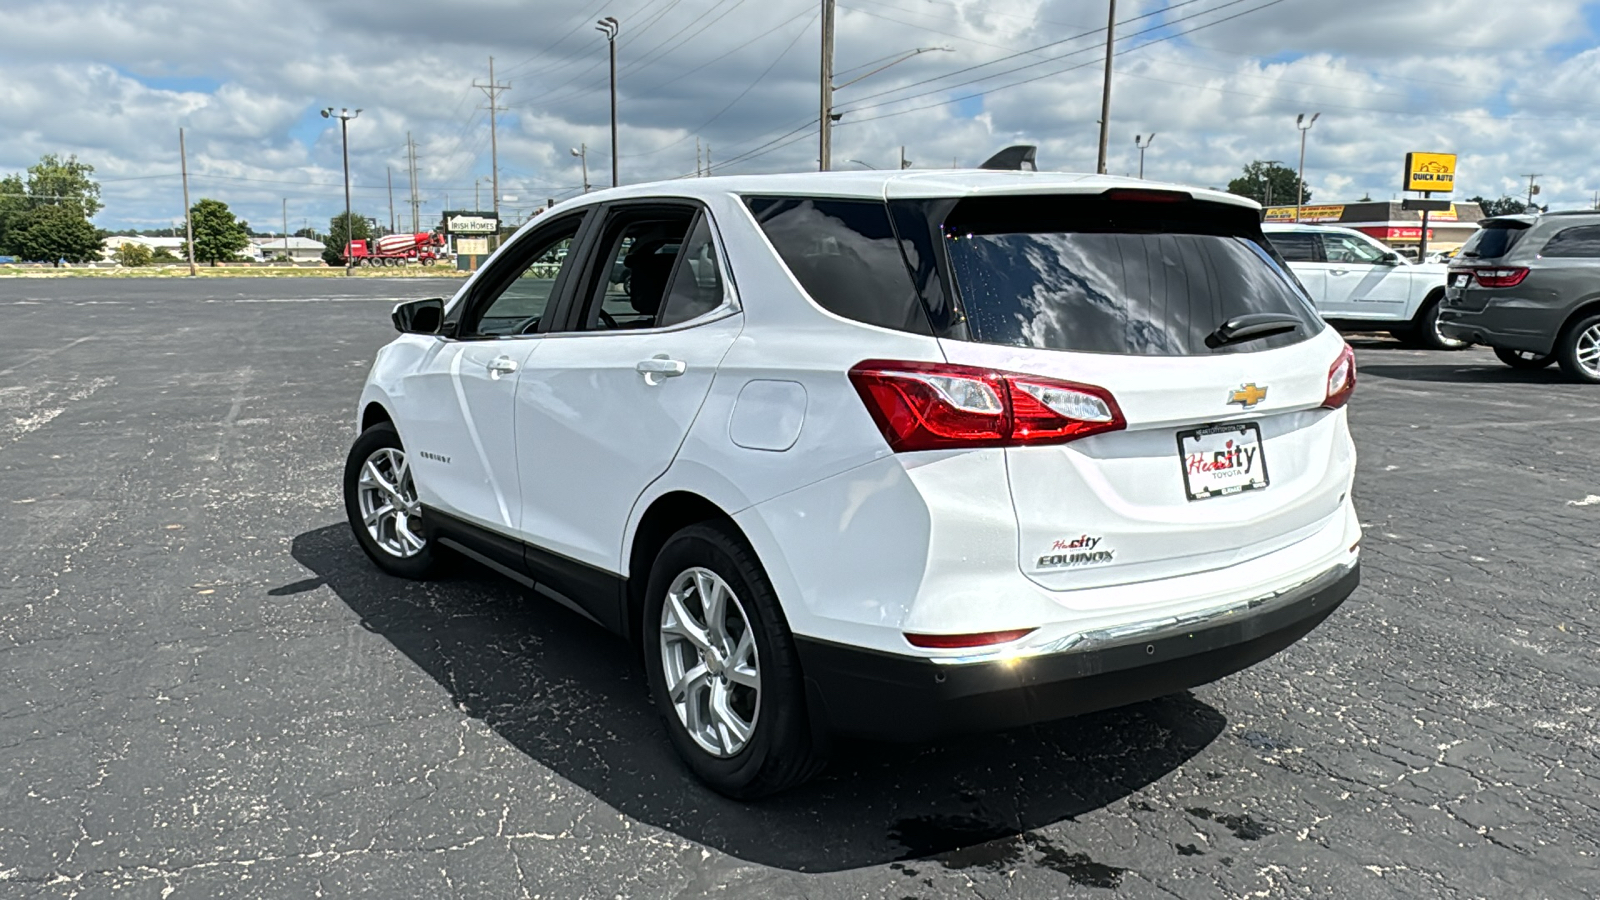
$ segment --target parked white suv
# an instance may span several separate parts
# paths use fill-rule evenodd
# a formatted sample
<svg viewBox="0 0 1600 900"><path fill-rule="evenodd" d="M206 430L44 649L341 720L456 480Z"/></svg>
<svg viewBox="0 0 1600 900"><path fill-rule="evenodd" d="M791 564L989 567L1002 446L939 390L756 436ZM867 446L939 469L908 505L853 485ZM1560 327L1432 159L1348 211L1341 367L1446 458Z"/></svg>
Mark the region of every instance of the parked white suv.
<svg viewBox="0 0 1600 900"><path fill-rule="evenodd" d="M451 299L404 302L393 313L402 335L380 351L362 394L344 485L350 521L363 548L384 571L424 578L448 549L494 568L635 642L673 742L692 769L718 790L742 798L777 791L815 773L833 733L906 740L1041 721L1175 693L1249 666L1288 646L1328 616L1357 585L1359 526L1350 501L1355 457L1344 408L1356 381L1351 349L1320 321L1262 236L1254 203L1227 195L1096 176L967 171L935 173L841 173L699 179L606 190L554 208L526 226Z"/></svg>
<svg viewBox="0 0 1600 900"><path fill-rule="evenodd" d="M1290 224L1266 224L1262 229L1310 294L1319 313L1333 326L1346 330L1387 331L1401 341L1424 349L1447 350L1464 349L1469 343L1443 334L1438 327L1439 310L1444 297L1448 267L1440 263L1415 264L1367 234L1344 227Z"/></svg>

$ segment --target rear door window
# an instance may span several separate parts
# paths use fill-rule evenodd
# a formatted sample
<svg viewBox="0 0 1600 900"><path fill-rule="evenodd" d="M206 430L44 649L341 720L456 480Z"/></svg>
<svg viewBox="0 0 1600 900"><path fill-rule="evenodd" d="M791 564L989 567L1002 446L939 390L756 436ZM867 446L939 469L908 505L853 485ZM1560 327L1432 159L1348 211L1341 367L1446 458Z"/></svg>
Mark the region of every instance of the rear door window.
<svg viewBox="0 0 1600 900"><path fill-rule="evenodd" d="M1569 227L1557 233L1546 245L1540 255L1546 257L1569 258L1600 258L1600 225Z"/></svg>
<svg viewBox="0 0 1600 900"><path fill-rule="evenodd" d="M1315 235L1308 232L1272 232L1267 235L1270 242L1284 259L1289 262L1320 262L1319 250Z"/></svg>
<svg viewBox="0 0 1600 900"><path fill-rule="evenodd" d="M975 341L1056 350L1151 356L1179 356L1272 349L1297 343L1320 331L1322 324L1262 241L1249 211L1203 202L1115 202L1104 197L1054 198L964 200L945 221L945 247L948 263ZM1212 349L1205 339L1236 315L1278 313L1300 321L1295 331Z"/></svg>

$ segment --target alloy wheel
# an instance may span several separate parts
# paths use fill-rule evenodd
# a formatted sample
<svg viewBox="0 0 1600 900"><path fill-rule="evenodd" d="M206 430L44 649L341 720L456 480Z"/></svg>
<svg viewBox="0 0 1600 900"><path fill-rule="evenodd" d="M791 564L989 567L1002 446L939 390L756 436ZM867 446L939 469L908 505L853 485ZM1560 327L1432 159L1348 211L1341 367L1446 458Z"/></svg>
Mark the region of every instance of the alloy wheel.
<svg viewBox="0 0 1600 900"><path fill-rule="evenodd" d="M759 714L761 682L758 653L752 628L741 602L724 579L712 570L696 566L680 573L669 585L661 611L660 648L666 690L681 723L695 743L709 754L723 759L737 754L749 743Z"/></svg>
<svg viewBox="0 0 1600 900"><path fill-rule="evenodd" d="M425 548L426 540L421 531L421 508L405 451L391 447L382 447L373 452L362 466L357 483L359 505L363 523L369 535L380 549L393 556L402 559L413 557Z"/></svg>
<svg viewBox="0 0 1600 900"><path fill-rule="evenodd" d="M1600 323L1592 324L1577 337L1574 356L1579 367L1592 378L1600 379Z"/></svg>

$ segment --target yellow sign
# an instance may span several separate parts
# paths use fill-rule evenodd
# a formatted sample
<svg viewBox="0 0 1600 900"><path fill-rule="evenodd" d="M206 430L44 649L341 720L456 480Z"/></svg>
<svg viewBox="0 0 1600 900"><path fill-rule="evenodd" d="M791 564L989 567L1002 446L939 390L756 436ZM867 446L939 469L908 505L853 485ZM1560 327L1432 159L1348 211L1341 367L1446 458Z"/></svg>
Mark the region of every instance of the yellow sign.
<svg viewBox="0 0 1600 900"><path fill-rule="evenodd" d="M1325 205L1299 207L1298 222L1336 222L1342 219L1345 208L1343 205ZM1296 207L1270 207L1265 210L1265 222L1296 222Z"/></svg>
<svg viewBox="0 0 1600 900"><path fill-rule="evenodd" d="M1453 192L1457 158L1455 154L1414 152L1407 154L1405 176L1403 190L1414 191L1445 192Z"/></svg>

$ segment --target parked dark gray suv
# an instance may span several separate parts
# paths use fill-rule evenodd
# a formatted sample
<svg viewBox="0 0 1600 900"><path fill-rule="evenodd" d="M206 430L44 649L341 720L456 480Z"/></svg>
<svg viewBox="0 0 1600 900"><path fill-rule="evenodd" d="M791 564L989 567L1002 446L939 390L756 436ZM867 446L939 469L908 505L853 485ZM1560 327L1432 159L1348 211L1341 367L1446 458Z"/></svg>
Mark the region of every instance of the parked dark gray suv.
<svg viewBox="0 0 1600 900"><path fill-rule="evenodd" d="M1572 211L1533 216L1506 216L1487 219L1452 261L1439 323L1442 334L1490 346L1501 360L1514 368L1538 369L1557 361L1569 376L1588 383L1600 383L1600 211Z"/></svg>

